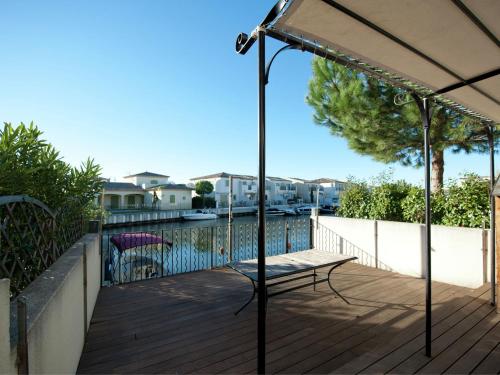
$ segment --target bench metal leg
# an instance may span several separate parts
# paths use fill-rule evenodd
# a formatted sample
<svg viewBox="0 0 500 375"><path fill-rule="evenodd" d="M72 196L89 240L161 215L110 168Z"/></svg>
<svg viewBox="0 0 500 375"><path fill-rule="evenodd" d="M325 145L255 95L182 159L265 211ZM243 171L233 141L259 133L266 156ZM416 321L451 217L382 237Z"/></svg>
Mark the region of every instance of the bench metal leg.
<svg viewBox="0 0 500 375"><path fill-rule="evenodd" d="M332 271L339 266L343 264L344 263L342 263L331 268L329 272L328 273L328 279L327 277L328 284L331 290L337 295L345 302L348 304L350 304L350 302L345 298L336 290L333 287L330 280Z"/></svg>
<svg viewBox="0 0 500 375"><path fill-rule="evenodd" d="M234 313L235 317L237 315L251 303L255 297L256 293L256 288L255 283L252 279L253 292L251 298L239 309ZM266 301L267 303L267 298Z"/></svg>

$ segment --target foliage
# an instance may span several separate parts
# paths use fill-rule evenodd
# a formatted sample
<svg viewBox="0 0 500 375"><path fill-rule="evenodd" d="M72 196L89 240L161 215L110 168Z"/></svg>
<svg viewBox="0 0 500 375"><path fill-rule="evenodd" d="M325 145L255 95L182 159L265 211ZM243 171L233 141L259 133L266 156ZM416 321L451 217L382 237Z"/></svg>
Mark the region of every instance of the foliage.
<svg viewBox="0 0 500 375"><path fill-rule="evenodd" d="M394 182L386 175L376 179L370 187L366 182L350 179L346 189L341 198L338 215L343 217L382 220L402 221L418 223L425 223L425 202L424 189L401 181ZM489 226L489 182L481 179L477 174L464 174L464 178L459 181L449 181L444 190L432 193L431 198L431 206L432 212L431 219L433 224L472 227L482 227L483 223Z"/></svg>
<svg viewBox="0 0 500 375"><path fill-rule="evenodd" d="M411 186L407 183L403 181L399 181L395 182L384 182L379 185L374 187L371 191L371 195L369 213L369 217L373 219L399 221L403 221L403 209L401 204L403 199L407 196Z"/></svg>
<svg viewBox="0 0 500 375"><path fill-rule="evenodd" d="M403 96L404 92L383 82L354 71L325 59L315 58L312 64L313 75L309 83L309 91L305 101L314 109L314 121L318 124L328 127L332 135L345 138L350 148L363 155L368 155L379 161L386 163L398 162L402 165L420 167L423 163L423 134L420 115L416 105L409 97L407 105L398 105L393 101L397 94ZM450 149L454 152L488 152L487 137L488 130L484 125L457 114L445 107L434 104L433 110L431 133L433 176L433 190L439 190L443 183L444 159L444 149Z"/></svg>
<svg viewBox="0 0 500 375"><path fill-rule="evenodd" d="M455 182L451 184L447 192L447 197L445 205L445 213L442 220L444 225L472 227L482 227L484 224L489 226L489 183L478 176L470 173L464 176L462 182Z"/></svg>
<svg viewBox="0 0 500 375"><path fill-rule="evenodd" d="M425 223L425 193L423 188L415 186L411 186L407 196L402 200L401 204L403 211L403 221L418 223ZM434 224L441 224L445 208L446 197L443 191L439 191L431 194L431 211L432 209L431 222Z"/></svg>
<svg viewBox="0 0 500 375"><path fill-rule="evenodd" d="M101 190L101 181L99 176L101 168L91 159L86 160L80 167L74 167L63 161L59 154L51 144L41 138L42 132L32 123L28 126L22 123L17 127L5 122L3 130L0 130L0 195L12 195L25 194L40 200L55 211L71 205L77 204L90 214L96 194Z"/></svg>
<svg viewBox="0 0 500 375"><path fill-rule="evenodd" d="M367 183L363 181L358 181L351 178L347 182L347 186L342 195L337 213L340 216L350 218L369 218L370 205L371 201L371 194Z"/></svg>
<svg viewBox="0 0 500 375"><path fill-rule="evenodd" d="M202 208L206 207L205 199L205 195L210 193L214 190L214 186L209 181L203 180L201 181L196 182L195 186L195 190L196 194L201 195L202 199Z"/></svg>
<svg viewBox="0 0 500 375"><path fill-rule="evenodd" d="M196 194L203 196L207 194L210 194L214 189L213 185L209 181L203 180L201 181L196 182L195 186L195 190Z"/></svg>
<svg viewBox="0 0 500 375"><path fill-rule="evenodd" d="M212 208L216 208L216 203L215 199L211 197L206 197L204 200L203 197L197 196L196 196L192 198L192 207L193 209Z"/></svg>

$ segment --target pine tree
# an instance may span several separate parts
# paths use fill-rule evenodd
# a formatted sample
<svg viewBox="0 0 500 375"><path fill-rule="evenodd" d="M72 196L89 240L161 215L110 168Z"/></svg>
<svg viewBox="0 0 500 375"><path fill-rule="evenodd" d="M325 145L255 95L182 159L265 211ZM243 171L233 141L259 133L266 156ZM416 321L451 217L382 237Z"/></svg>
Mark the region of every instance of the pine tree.
<svg viewBox="0 0 500 375"><path fill-rule="evenodd" d="M397 94L403 94L402 90L322 58L314 58L312 65L313 75L309 83L309 91L305 101L314 108L314 123L328 127L332 135L346 138L349 147L358 153L371 156L375 160L387 163L398 162L406 166L419 167L423 165L423 130L420 116L416 105L412 100L403 105L395 104L394 100ZM433 103L430 139L432 163L432 191L439 191L443 185L444 163L444 150L449 149L456 153L462 151L466 153L477 152L488 152L488 128L479 122L463 116L443 106Z"/></svg>

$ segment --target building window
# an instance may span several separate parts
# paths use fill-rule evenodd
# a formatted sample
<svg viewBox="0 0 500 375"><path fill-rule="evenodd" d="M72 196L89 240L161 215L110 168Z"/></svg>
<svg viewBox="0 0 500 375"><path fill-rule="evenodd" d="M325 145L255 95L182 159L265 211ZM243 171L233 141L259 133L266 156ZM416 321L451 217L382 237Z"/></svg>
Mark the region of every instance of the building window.
<svg viewBox="0 0 500 375"><path fill-rule="evenodd" d="M186 200L186 196L183 196L182 199L185 200Z"/></svg>
<svg viewBox="0 0 500 375"><path fill-rule="evenodd" d="M171 194L173 195L170 195L170 204L175 204L175 195Z"/></svg>
<svg viewBox="0 0 500 375"><path fill-rule="evenodd" d="M236 201L237 197L236 195L233 195L233 200Z"/></svg>
<svg viewBox="0 0 500 375"><path fill-rule="evenodd" d="M228 187L229 185L229 181L227 178L225 181L225 186Z"/></svg>
<svg viewBox="0 0 500 375"><path fill-rule="evenodd" d="M153 185L157 185L158 184L158 180L150 180L150 184Z"/></svg>
<svg viewBox="0 0 500 375"><path fill-rule="evenodd" d="M248 182L244 181L243 180L242 185L247 185L247 183Z"/></svg>

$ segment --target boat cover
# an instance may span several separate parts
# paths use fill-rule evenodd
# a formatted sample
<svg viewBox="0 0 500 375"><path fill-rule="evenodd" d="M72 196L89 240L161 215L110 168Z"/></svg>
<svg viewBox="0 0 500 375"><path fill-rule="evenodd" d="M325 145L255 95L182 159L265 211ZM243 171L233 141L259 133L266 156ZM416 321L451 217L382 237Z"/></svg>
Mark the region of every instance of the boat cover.
<svg viewBox="0 0 500 375"><path fill-rule="evenodd" d="M168 245L168 246L172 246L172 242L168 240L163 240L162 237L148 233L142 232L136 233L123 233L114 235L111 237L111 241L121 253L124 251L131 248L138 247L151 244L159 244L164 243Z"/></svg>

